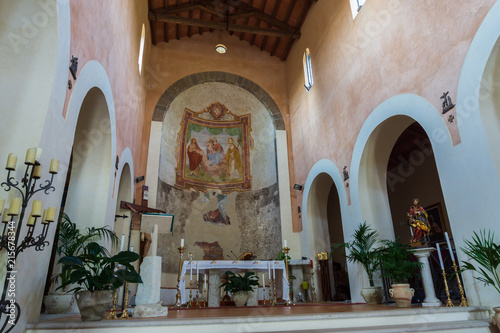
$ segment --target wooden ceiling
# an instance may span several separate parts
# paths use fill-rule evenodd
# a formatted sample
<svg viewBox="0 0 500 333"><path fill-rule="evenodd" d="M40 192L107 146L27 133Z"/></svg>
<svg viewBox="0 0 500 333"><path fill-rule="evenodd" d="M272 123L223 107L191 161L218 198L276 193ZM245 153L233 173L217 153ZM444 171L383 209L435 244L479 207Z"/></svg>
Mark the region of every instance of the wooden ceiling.
<svg viewBox="0 0 500 333"><path fill-rule="evenodd" d="M286 60L294 43L300 36L300 30L311 7L318 0L149 0L149 17L151 28L153 44L188 37L198 34L220 30L227 31L238 38L258 47L273 56L279 57L282 61Z"/></svg>

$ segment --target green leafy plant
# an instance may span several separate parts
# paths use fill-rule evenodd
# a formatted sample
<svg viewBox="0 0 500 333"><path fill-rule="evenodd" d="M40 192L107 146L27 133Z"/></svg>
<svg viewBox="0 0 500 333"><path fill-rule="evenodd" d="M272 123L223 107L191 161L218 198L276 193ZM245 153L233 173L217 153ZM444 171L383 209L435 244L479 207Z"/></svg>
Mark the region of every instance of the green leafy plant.
<svg viewBox="0 0 500 333"><path fill-rule="evenodd" d="M258 282L258 277L254 272L248 271L243 275L234 273L230 271L226 271L225 273L227 277L227 281L223 283L220 287L224 287L224 291L228 291L234 294L234 293L242 291L253 291L253 286L260 286Z"/></svg>
<svg viewBox="0 0 500 333"><path fill-rule="evenodd" d="M492 285L500 294L500 278L498 272L498 268L500 264L500 246L494 242L494 233L490 231L486 232L486 230L481 230L478 235L475 231L471 241L465 240L466 247L461 249L468 257L477 262L478 265L474 265L470 262L462 261L463 265L462 269L463 271L467 270L474 271L481 275L474 278L482 282L486 285Z"/></svg>
<svg viewBox="0 0 500 333"><path fill-rule="evenodd" d="M142 279L131 264L140 258L138 254L128 251L123 251L112 257L108 257L108 251L96 242L90 242L83 247L81 255L73 256L66 256L60 259L58 263L63 264L63 275L70 277L56 289L61 289L71 284L80 284L69 291L76 292L82 290L96 291L99 290L114 290L123 285L125 281L132 283L142 283Z"/></svg>
<svg viewBox="0 0 500 333"><path fill-rule="evenodd" d="M382 276L391 279L395 283L405 283L409 279L420 275L420 269L423 264L419 262L411 261L410 257L414 250L410 245L401 243L396 239L395 241L389 240L383 240L383 247L380 251L380 256L382 264Z"/></svg>
<svg viewBox="0 0 500 333"><path fill-rule="evenodd" d="M379 237L379 233L371 228L366 222L366 221L359 225L353 236L354 239L350 242L338 244L332 248L332 253L339 248L345 248L347 253L345 255L349 262L358 262L362 265L368 276L370 287L374 287L373 275L380 267L379 252L379 248L376 248L375 245Z"/></svg>
<svg viewBox="0 0 500 333"><path fill-rule="evenodd" d="M112 246L115 247L118 245L118 238L114 232L106 227L97 228L89 227L82 231L78 229L75 223L71 221L67 214L63 214L62 219L58 227L58 238L56 250L59 257L72 257L82 254L84 249L89 243L101 240L110 241ZM63 269L62 273L56 275L52 278L52 282L55 283L61 278L62 283L68 285L67 282L69 279L69 271ZM107 250L103 248L106 253Z"/></svg>

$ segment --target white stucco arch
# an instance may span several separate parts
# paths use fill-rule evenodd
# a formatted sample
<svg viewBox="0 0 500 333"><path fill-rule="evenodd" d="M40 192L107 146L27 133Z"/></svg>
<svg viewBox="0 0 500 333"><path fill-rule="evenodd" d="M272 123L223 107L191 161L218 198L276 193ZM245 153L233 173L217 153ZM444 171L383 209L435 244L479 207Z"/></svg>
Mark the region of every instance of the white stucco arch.
<svg viewBox="0 0 500 333"><path fill-rule="evenodd" d="M128 199L131 203L133 201L134 197L135 186L134 181L134 169L133 158L132 153L129 147L126 147L123 151L119 159L119 165L116 174L117 174L114 189L114 196L116 197L117 193L119 193L119 188L123 170L127 163L130 171L130 187L131 191L130 196Z"/></svg>
<svg viewBox="0 0 500 333"><path fill-rule="evenodd" d="M114 219L115 209L115 202L113 197L113 193L116 152L116 125L114 101L110 81L104 68L98 61L92 60L87 63L82 69L73 88L73 92L70 99L65 123L65 135L68 139L65 147L67 159L61 162L63 168L67 169L75 135L75 132L82 105L86 97L91 90L97 88L102 92L106 103L109 119L109 126L111 141L111 152L109 158L109 165L111 166L108 171L109 179L109 184L107 190L107 195L106 212L104 220L104 224L112 228Z"/></svg>

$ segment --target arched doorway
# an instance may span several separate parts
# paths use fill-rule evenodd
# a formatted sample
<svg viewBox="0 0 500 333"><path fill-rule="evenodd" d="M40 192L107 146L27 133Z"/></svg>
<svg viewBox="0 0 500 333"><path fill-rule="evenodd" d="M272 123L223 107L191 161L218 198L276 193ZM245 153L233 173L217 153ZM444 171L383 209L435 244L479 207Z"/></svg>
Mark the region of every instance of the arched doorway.
<svg viewBox="0 0 500 333"><path fill-rule="evenodd" d="M301 234L301 239L303 243L307 241L307 246L302 245L303 250L308 249L309 256L317 263L317 253L327 252L329 259L327 264L319 262L323 268L327 267L328 271L327 278L321 278L321 270L317 270L319 264L315 263L315 280L318 299L322 301L330 301L348 297L348 292L344 291L348 285L348 279L345 258L341 252L334 252L333 257L330 257L331 247L336 244L344 242L341 211L342 203L345 204L345 197L339 195L337 184L342 184L339 171L330 161L322 160L315 165L310 172L305 187L303 205L304 230ZM343 282L343 287L338 283Z"/></svg>
<svg viewBox="0 0 500 333"><path fill-rule="evenodd" d="M111 222L106 220L106 212L108 204L109 188L112 164L111 148L112 144L110 120L106 98L99 88L91 88L83 100L77 121L73 146L73 160L66 204L65 212L80 229L87 227L101 227Z"/></svg>

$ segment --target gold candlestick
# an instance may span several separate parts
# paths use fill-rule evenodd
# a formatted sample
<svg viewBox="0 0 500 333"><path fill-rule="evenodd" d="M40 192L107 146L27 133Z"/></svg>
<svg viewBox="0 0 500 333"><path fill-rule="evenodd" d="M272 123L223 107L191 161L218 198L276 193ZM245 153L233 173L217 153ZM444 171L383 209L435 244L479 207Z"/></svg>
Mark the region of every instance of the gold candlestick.
<svg viewBox="0 0 500 333"><path fill-rule="evenodd" d="M204 285L203 292L203 297L204 305L205 309L207 306L208 308L207 299L206 297L208 293L206 288L205 287Z"/></svg>
<svg viewBox="0 0 500 333"><path fill-rule="evenodd" d="M272 279L270 276L269 292L269 306L273 306L272 297Z"/></svg>
<svg viewBox="0 0 500 333"><path fill-rule="evenodd" d="M285 254L285 266L287 281L289 288L289 295L288 299L285 304L285 305L289 306L294 305L296 304L292 301L292 287L288 269L289 269L288 264L288 255L290 248L286 247L284 247L283 250Z"/></svg>
<svg viewBox="0 0 500 333"><path fill-rule="evenodd" d="M454 307L454 306L450 298L449 288L448 287L447 280L446 276L445 269L442 269L442 273L444 281L447 298L446 308L447 307Z"/></svg>
<svg viewBox="0 0 500 333"><path fill-rule="evenodd" d="M125 294L124 309L122 314L120 318L123 319L129 318L128 309L127 311L128 304L128 300L129 286L129 282L126 282L125 285Z"/></svg>
<svg viewBox="0 0 500 333"><path fill-rule="evenodd" d="M312 297L312 301L313 303L316 302L316 296L314 284L314 269L312 266L311 271L311 285Z"/></svg>
<svg viewBox="0 0 500 333"><path fill-rule="evenodd" d="M189 297L188 308L191 308L192 306L192 280L190 280L189 286L190 290Z"/></svg>
<svg viewBox="0 0 500 333"><path fill-rule="evenodd" d="M181 300L180 284L180 280L182 268L183 260L182 260L185 247L181 246L177 248L179 249L178 250L180 255L179 266L177 283L177 287L176 302L171 308L172 309L178 309L182 307Z"/></svg>
<svg viewBox="0 0 500 333"><path fill-rule="evenodd" d="M277 298L276 283L276 281L274 277L273 278L273 285L274 283L273 287L274 295L273 304L274 306L278 305Z"/></svg>
<svg viewBox="0 0 500 333"><path fill-rule="evenodd" d="M108 315L107 319L116 319L118 318L116 314L116 310L117 296L117 289L114 290L113 301L113 306L111 310L109 315Z"/></svg>
<svg viewBox="0 0 500 333"><path fill-rule="evenodd" d="M455 261L453 261L453 266L456 276L459 287L460 292L461 296L461 302L459 306L462 307L462 306L467 307L469 306L464 295L464 291L462 286L460 278L458 273L458 269Z"/></svg>
<svg viewBox="0 0 500 333"><path fill-rule="evenodd" d="M196 296L195 307L201 308L201 306L199 302L199 280L197 280L196 285Z"/></svg>

